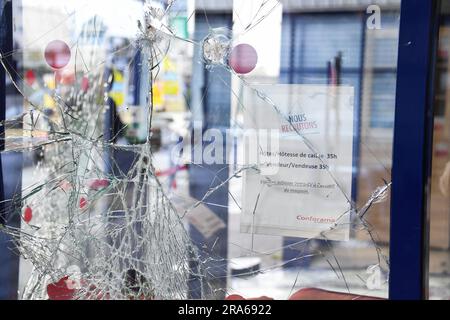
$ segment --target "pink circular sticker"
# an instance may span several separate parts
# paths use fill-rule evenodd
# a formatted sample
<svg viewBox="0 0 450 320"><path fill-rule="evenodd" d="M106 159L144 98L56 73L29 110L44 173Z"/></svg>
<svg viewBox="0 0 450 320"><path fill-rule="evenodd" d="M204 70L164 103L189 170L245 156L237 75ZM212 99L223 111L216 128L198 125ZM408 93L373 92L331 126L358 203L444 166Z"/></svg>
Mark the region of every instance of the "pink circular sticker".
<svg viewBox="0 0 450 320"><path fill-rule="evenodd" d="M71 51L68 45L64 41L58 40L54 40L50 42L46 45L44 57L48 65L54 69L60 69L65 67L69 63L71 56Z"/></svg>
<svg viewBox="0 0 450 320"><path fill-rule="evenodd" d="M258 56L256 50L251 45L243 43L238 45L233 48L230 54L229 59L229 65L236 73L241 74L245 74L253 71L256 66L258 60Z"/></svg>

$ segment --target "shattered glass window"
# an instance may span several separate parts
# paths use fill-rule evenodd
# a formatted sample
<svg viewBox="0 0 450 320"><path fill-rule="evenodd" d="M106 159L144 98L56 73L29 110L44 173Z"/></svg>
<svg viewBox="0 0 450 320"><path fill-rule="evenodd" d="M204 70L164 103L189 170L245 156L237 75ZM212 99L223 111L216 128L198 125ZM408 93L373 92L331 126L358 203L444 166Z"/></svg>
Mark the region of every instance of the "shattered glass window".
<svg viewBox="0 0 450 320"><path fill-rule="evenodd" d="M0 231L10 250L20 256L18 283L18 299L210 299L268 297L276 299L294 299L308 294L308 288L333 291L347 299L387 298L389 267L389 231L391 172L400 0L379 1L197 0L23 0L2 2L4 7L12 6L13 24L11 49L1 51L0 62L5 75L7 95L2 157L4 187ZM14 265L14 253L2 263Z"/></svg>

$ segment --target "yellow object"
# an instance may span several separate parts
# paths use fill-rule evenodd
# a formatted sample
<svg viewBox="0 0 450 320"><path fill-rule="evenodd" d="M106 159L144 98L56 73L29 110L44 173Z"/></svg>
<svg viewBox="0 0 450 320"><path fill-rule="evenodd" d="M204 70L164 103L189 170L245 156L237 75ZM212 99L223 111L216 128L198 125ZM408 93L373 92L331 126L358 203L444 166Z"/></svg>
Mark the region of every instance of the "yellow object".
<svg viewBox="0 0 450 320"><path fill-rule="evenodd" d="M124 79L123 75L119 70L115 69L113 69L113 79L114 79L111 90L109 93L109 96L114 102L117 107L124 105L125 101Z"/></svg>
<svg viewBox="0 0 450 320"><path fill-rule="evenodd" d="M55 102L51 95L50 95L46 93L43 96L43 105L47 108L55 108Z"/></svg>
<svg viewBox="0 0 450 320"><path fill-rule="evenodd" d="M174 80L167 80L163 82L163 91L165 95L171 95L175 96L179 94L179 85L178 81Z"/></svg>
<svg viewBox="0 0 450 320"><path fill-rule="evenodd" d="M166 72L176 72L176 67L168 57L166 56L163 60L163 71Z"/></svg>
<svg viewBox="0 0 450 320"><path fill-rule="evenodd" d="M164 102L164 98L163 93L160 82L156 82L153 84L152 91L153 96L152 99L153 105L156 107L162 107Z"/></svg>

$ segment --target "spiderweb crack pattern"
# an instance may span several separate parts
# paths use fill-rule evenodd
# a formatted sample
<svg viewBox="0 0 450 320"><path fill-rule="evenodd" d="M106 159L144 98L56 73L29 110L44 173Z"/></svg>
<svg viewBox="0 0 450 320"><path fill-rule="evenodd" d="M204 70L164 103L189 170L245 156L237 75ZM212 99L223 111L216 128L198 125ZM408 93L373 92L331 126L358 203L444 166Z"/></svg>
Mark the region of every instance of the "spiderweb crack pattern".
<svg viewBox="0 0 450 320"><path fill-rule="evenodd" d="M21 211L7 209L29 206L33 209L33 215L40 217L38 225L32 223L22 228L0 225L0 231L10 234L21 255L32 263L33 270L23 293L23 299L47 299L47 285L69 277L66 281L74 299L186 299L189 294L189 278L196 277L207 287L214 281L217 269L225 269L230 259L211 254L210 248L203 248L192 243L184 219L187 214L201 205L207 205L210 196L233 180L241 179L244 171L262 169L255 165L237 167L224 181L214 173L216 183L199 199L192 202L181 211L177 209L156 174L149 133L145 144L121 145L105 139L104 116L109 111L107 102L110 81L105 72L106 62L86 66L90 87L85 91L75 87L63 94L55 90L51 93L56 103L56 117L47 115L42 105L33 102L28 87L18 79L18 73L9 65L7 59L13 53L2 53L0 59L2 65L17 90L32 109L15 118L6 120L1 124L6 128L12 128L23 122L28 139L6 136L7 151L27 152L38 149L45 151L45 159L37 165L45 179L24 189L19 199L11 199L10 204L5 210L9 215L22 215ZM176 35L164 20L175 1L171 1L165 10L148 6L143 20L138 22L139 33L130 45L117 50L113 55L131 47L140 51L147 60L150 87L159 74L162 62L174 41L182 41L203 52L201 57L206 69L223 68L277 112L281 119L288 118L271 99L226 64L231 39L220 37L222 29L210 28L210 34L204 39L183 39ZM323 257L350 292L343 269L326 234L337 228L350 216L352 229L367 232L376 250L379 265L388 267L389 262L377 242L377 235L365 217L372 206L386 200L391 184L387 182L377 188L360 209L343 190L332 172L327 171L348 201L351 209L342 214L334 224L314 237L265 252L255 250L252 243L251 248L241 248L245 253L240 257L269 256L288 248L298 249L298 255L288 261L274 264L244 275L252 276L278 269L291 262L314 257ZM250 24L244 26L244 34L256 27L279 6L280 1L262 1ZM111 173L120 167L113 155L115 151L125 151L133 154L133 163L129 171L117 175ZM316 252L304 253L313 238L323 238L327 245ZM312 153L319 153L321 147L313 145L296 127L291 127ZM152 128L153 105L153 93L150 88L146 116L148 128ZM36 114L49 124L44 130L36 127ZM233 96L237 97L238 113L246 110L237 93L229 87ZM48 136L45 140L38 136L39 131L46 131ZM93 182L106 181L101 187L93 187ZM230 288L212 288L213 291L227 292ZM201 267L195 270L189 266L193 263ZM242 246L231 241L232 246Z"/></svg>

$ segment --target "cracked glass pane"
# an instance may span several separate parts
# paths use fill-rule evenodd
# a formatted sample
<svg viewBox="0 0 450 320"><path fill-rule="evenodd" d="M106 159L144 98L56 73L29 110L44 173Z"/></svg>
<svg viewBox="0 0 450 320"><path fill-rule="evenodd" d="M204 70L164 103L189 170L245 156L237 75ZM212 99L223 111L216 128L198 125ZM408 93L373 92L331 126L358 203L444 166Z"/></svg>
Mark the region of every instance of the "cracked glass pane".
<svg viewBox="0 0 450 320"><path fill-rule="evenodd" d="M2 155L5 187L0 233L11 242L10 250L20 252L19 299L210 299L266 297L277 299L310 298L308 288L334 291L342 299L386 298L388 290L390 193L400 0L367 1L187 0L157 1L119 0L25 0L13 2L13 48L1 52L0 62L5 73L8 91Z"/></svg>

